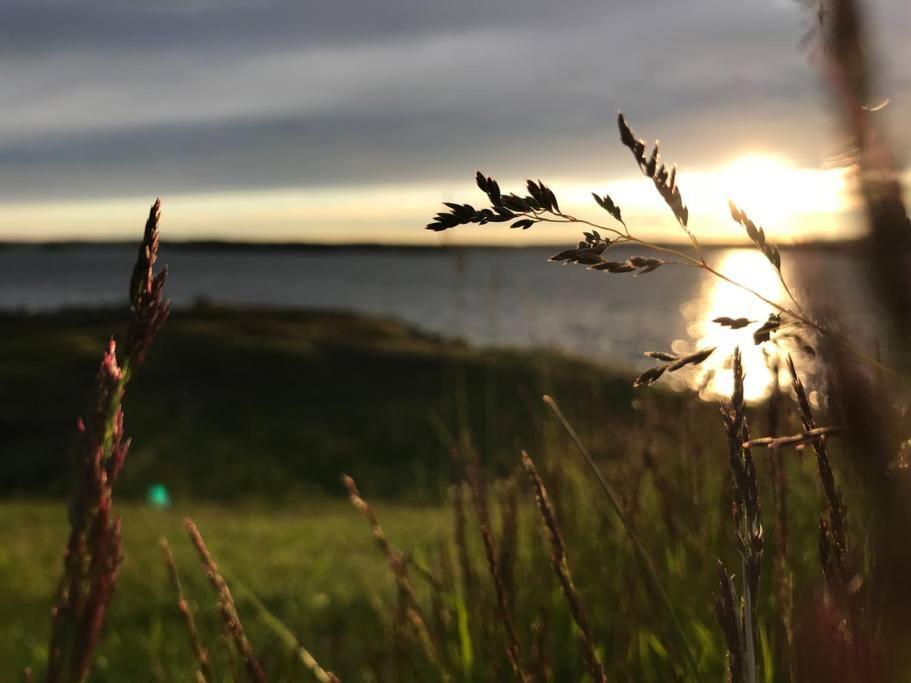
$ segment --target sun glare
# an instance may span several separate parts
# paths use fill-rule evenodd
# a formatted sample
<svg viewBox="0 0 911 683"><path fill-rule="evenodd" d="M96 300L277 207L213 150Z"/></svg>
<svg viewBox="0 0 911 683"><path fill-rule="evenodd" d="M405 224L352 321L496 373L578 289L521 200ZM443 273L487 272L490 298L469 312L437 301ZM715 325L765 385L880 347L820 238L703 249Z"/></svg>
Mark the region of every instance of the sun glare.
<svg viewBox="0 0 911 683"><path fill-rule="evenodd" d="M844 171L837 169L822 170L796 167L788 159L767 155L751 154L740 157L718 171L718 183L725 196L767 226L780 233L787 234L801 229L801 215L838 212L844 209Z"/></svg>
<svg viewBox="0 0 911 683"><path fill-rule="evenodd" d="M748 155L736 160L720 171L725 196L739 206L746 207L753 212L762 211L766 221L779 222L793 212L799 201L799 191L790 181L795 171L786 162L770 156Z"/></svg>
<svg viewBox="0 0 911 683"><path fill-rule="evenodd" d="M687 330L699 349L713 347L717 349L692 375L692 384L706 395L729 396L734 385L730 361L734 348L740 346L745 374L744 394L748 400L758 400L768 395L775 381L764 353L775 352L775 348L768 344L758 347L753 343L752 334L756 324L736 331L711 322L721 316L733 318L745 317L758 322L766 320L771 308L748 292L725 281L714 278L705 282L699 297L684 305L683 312L688 321ZM783 287L774 271L761 253L747 248L726 251L718 267L719 271L772 301L781 301L784 295Z"/></svg>
<svg viewBox="0 0 911 683"><path fill-rule="evenodd" d="M758 152L748 153L708 169L678 168L677 181L688 208L692 227L702 240L727 242L745 239L744 231L731 221L728 202L732 200L775 239L784 242L817 238L834 239L850 236L853 228L848 217L852 204L846 168L801 167L786 156ZM650 182L639 175L609 180L602 185L622 208L625 215L638 232L658 239L685 239ZM574 210L598 212L598 208L592 208L591 183L566 179L556 181L562 200Z"/></svg>

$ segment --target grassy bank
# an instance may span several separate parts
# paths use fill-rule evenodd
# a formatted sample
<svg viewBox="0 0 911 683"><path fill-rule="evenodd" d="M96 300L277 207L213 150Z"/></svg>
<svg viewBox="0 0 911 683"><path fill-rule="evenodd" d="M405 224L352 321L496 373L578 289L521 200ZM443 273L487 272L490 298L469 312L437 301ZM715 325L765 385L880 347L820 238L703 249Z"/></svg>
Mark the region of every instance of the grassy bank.
<svg viewBox="0 0 911 683"><path fill-rule="evenodd" d="M729 537L730 481L723 431L715 407L656 388L634 393L627 374L543 352L484 351L422 334L393 321L334 314L201 308L174 315L126 397L127 430L135 440L116 498L123 518L124 562L92 681L189 681L194 664L157 543L166 534L221 680L229 680L232 669L212 591L183 531L180 517L192 515L233 588L248 635L272 680L311 680L257 606L259 599L320 661L348 680L507 680L509 676L502 617L476 513L463 484L452 489L449 460L453 436L467 430L486 464L493 546L524 663L542 680L580 680L585 670L574 619L555 578L530 484L518 466L521 447L534 455L551 496L599 657L610 680L721 680L726 656L711 604L717 591L717 557L739 562ZM124 317L115 311L0 318L0 375L4 428L2 483L7 497L0 510L0 609L11 617L0 628L0 660L5 681L25 665L45 662L49 609L67 530L64 504L47 496L65 490L67 443L90 392L99 348ZM339 496L342 471L353 474L365 495L376 504L386 535L408 561L420 604L438 652L431 658L409 626L386 559L376 549L364 519ZM539 396L555 394L617 493L624 515L634 526L679 619L697 671L686 673L684 647L621 525ZM815 464L808 458L785 461L790 494L791 565L796 586L814 586L818 575ZM763 669L771 676L784 665L771 654L783 633L772 563L763 565L758 616ZM156 509L139 501L151 483L165 483L176 502L171 509ZM767 462L759 459L760 488L771 491ZM760 429L771 419L761 405L751 411ZM775 558L778 538L767 536L767 552Z"/></svg>
<svg viewBox="0 0 911 683"><path fill-rule="evenodd" d="M622 595L603 596L591 616L613 647L604 655L620 668L630 658L655 681L672 669L660 613L638 613L651 600L626 540L569 460L569 444L540 400L544 391L555 395L622 490L623 503L648 526L659 527L646 541L669 571L676 599L693 604L692 627L701 639L712 622L704 594L689 599L684 563L696 561L708 592L712 570L687 554L702 540L679 532L702 514L700 534L716 535L720 521L715 500L722 479L690 467L706 450L676 447L669 425L698 436L692 443L722 443L710 409L667 392L633 393L628 374L550 353L482 350L423 334L394 321L328 313L199 308L175 313L126 397L127 432L136 439L117 491L124 520L124 562L94 680L183 680L191 669L191 657L157 544L159 536L169 536L192 603L197 604L203 639L214 651L220 671L229 672L214 598L182 529L180 517L192 514L233 586L252 641L276 680L305 680L292 654L262 619L250 595L255 595L310 649L348 680L423 679L429 670L400 632L393 579L359 515L340 497L340 473L352 473L378 508L388 536L408 557L437 575L432 581L415 580L422 602L432 605L448 665L464 680L489 680L506 674L498 623L476 522L469 519L467 547L454 540L452 512L440 506L451 485L450 456L454 434L469 431L491 477L493 513L502 554L512 534L513 596L522 640L541 639L541 666L561 679L580 673L574 631L561 596L552 584L528 489L516 472L520 447L538 454L561 510L568 541L586 548L576 561L581 586L620 581L630 586ZM0 479L7 501L0 505L0 574L2 613L16 615L0 629L0 658L6 675L46 660L48 613L67 529L64 502L47 500L68 489L67 456L76 416L85 411L101 346L126 316L113 310L0 317L0 412L5 433ZM166 484L176 504L168 510L155 509L140 502L152 483ZM465 548L474 584L455 588L455 558ZM672 486L679 500L673 515L658 497L658 488ZM713 649L706 658L707 671L720 667L720 651ZM515 499L520 501L513 532L506 521ZM661 475L649 471L659 457Z"/></svg>
<svg viewBox="0 0 911 683"><path fill-rule="evenodd" d="M175 313L126 397L127 428L135 443L119 489L121 496L142 497L150 483L164 483L175 496L221 498L265 495L271 499L304 491L340 491L339 475L343 470L367 481L381 494L433 499L448 481L448 434L468 427L493 467L514 462L517 445L530 446L544 438L548 421L539 397L545 391L561 397L585 433L608 433L612 425L624 425L632 416L630 377L578 360L569 360L547 352L484 351L428 336L395 321L341 314L199 308ZM7 315L0 318L0 426L0 494L56 494L66 490L69 476L66 460L76 418L86 410L102 345L113 331L120 331L127 316L121 311L76 311L37 316Z"/></svg>

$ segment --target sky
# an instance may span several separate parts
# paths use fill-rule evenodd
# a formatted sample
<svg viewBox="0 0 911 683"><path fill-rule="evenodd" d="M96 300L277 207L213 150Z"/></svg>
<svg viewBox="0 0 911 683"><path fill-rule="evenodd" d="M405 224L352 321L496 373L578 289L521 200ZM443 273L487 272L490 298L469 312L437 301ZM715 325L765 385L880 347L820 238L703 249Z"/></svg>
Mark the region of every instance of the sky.
<svg viewBox="0 0 911 683"><path fill-rule="evenodd" d="M479 168L516 192L527 177L542 178L576 214L600 219L589 192L610 193L637 234L671 240L680 235L656 194L618 141L615 119L621 109L640 137L661 139L664 158L679 166L678 180L696 232L709 240L737 239L739 229L726 218L727 200L733 197L774 235L789 240L851 236L858 228L850 173L831 164L843 145L837 120L814 66L798 44L810 24L795 0L244 0L0 0L0 240L135 238L153 197L163 197L165 239L417 243L526 243L575 241L561 225L514 232L503 226L470 227L437 235L422 229L443 201L482 202L472 178ZM872 22L885 118L901 151L911 147L911 101L911 4L906 0L878 0Z"/></svg>

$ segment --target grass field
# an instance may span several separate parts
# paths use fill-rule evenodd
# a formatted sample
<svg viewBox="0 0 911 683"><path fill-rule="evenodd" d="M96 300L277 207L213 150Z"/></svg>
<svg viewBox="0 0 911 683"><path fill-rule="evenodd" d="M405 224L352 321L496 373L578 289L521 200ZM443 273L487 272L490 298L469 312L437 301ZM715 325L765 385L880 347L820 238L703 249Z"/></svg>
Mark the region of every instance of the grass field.
<svg viewBox="0 0 911 683"><path fill-rule="evenodd" d="M554 575L529 481L519 469L519 450L526 447L536 460L551 494L599 655L611 680L722 680L725 652L713 613L719 555L734 567L739 560L731 542L729 474L723 431L715 407L662 389L634 392L627 374L545 352L484 351L418 333L394 321L332 314L202 308L176 313L125 398L126 430L136 440L114 498L124 525L124 561L92 681L192 681L193 659L157 542L167 535L221 681L232 677L214 594L182 527L181 517L193 516L234 592L248 635L271 680L312 680L275 628L275 617L326 666L348 681L423 680L496 681L509 679L502 622L474 507L466 503L466 540L458 541L449 456L459 433L471 434L488 478L494 543L524 659L541 680L580 680L585 672L575 624ZM117 311L0 317L0 412L6 432L0 468L0 607L6 618L0 628L0 680L13 680L27 663L41 672L46 653L51 601L66 539L66 457L74 416L84 411L102 343L121 318ZM556 396L616 491L625 516L634 524L673 604L699 672L686 674L682 645L612 509L580 466L570 441L540 401L544 391ZM340 473L349 472L372 503L391 542L411 561L411 580L439 651L435 662L403 621L401 595L363 517L341 496ZM797 585L813 586L818 578L815 462L798 456L785 462L791 495L792 568ZM770 682L783 665L771 655L782 634L771 561L762 567L759 620L764 673ZM160 510L141 502L153 482L167 485L174 507ZM767 461L757 460L761 490L771 491ZM750 413L762 430L766 406L754 406ZM772 558L778 542L771 532L765 540Z"/></svg>
<svg viewBox="0 0 911 683"><path fill-rule="evenodd" d="M550 424L539 396L546 391L562 397L586 433L624 424L632 413L631 377L581 360L544 352L484 351L421 333L395 320L329 313L233 309L198 308L174 313L125 398L126 428L135 441L118 495L142 498L151 483L163 483L177 496L213 499L262 495L272 500L304 491L342 492L339 475L344 471L370 482L377 493L416 500L437 500L448 482L449 445L443 433L469 427L490 464L514 463L517 444L540 442L543 424ZM120 334L128 314L122 310L0 316L0 470L0 494L61 494L69 489L70 472L66 464L76 418L86 412L102 347L112 332Z"/></svg>
<svg viewBox="0 0 911 683"><path fill-rule="evenodd" d="M95 681L179 681L192 679L192 658L157 540L167 535L174 552L188 598L196 605L203 638L217 657L225 650L218 645L221 631L213 594L180 520L190 514L206 537L210 550L231 582L249 634L271 672L283 672L283 680L299 680L307 678L272 631L263 624L243 587L250 589L280 620L292 625L299 639L328 663L346 670L352 662L366 662L365 655L385 637L376 605L394 603L394 583L382 556L376 552L363 519L343 499L303 501L277 508L253 504L228 507L213 505L179 506L165 511L138 504L120 504L124 527L124 563L94 677ZM7 502L0 504L0 612L7 616L0 631L0 681L16 680L24 665L40 665L46 658L52 592L60 574L62 546L67 530L64 505L56 502ZM448 525L440 509L378 505L384 525L391 538L407 539L408 548L430 547ZM356 670L347 670L353 681L361 677Z"/></svg>
<svg viewBox="0 0 911 683"><path fill-rule="evenodd" d="M378 505L383 523L392 541L411 556L434 562L442 542L448 546L452 521L439 506L451 481L449 454L452 436L463 429L471 432L493 477L515 473L520 446L539 453L556 451L559 430L539 399L545 391L566 397L564 405L599 456L613 460L620 473L631 466L622 460L634 446L622 437L644 418L634 407L629 377L590 363L545 352L486 351L426 335L394 321L328 313L201 308L175 313L126 397L126 426L135 443L118 487L116 507L124 518L125 558L94 680L182 680L190 677L192 660L158 545L159 536L169 536L191 600L199 605L204 638L216 654L225 652L213 594L185 536L181 517L193 516L234 588L251 637L270 672L282 681L302 678L294 657L260 618L243 587L247 587L322 660L349 680L382 679L391 671L395 593L387 562L375 549L364 521L341 496L340 473L354 474L369 499L401 502ZM0 420L6 436L0 448L0 487L10 498L0 504L0 609L13 617L0 632L0 659L5 677L45 660L51 598L60 571L67 527L64 497L70 475L67 460L76 416L85 412L103 342L123 324L124 312L112 310L0 316ZM532 600L547 559L523 540L522 548ZM501 648L488 643L474 666L489 672L468 676L482 681L503 667ZM142 503L150 484L166 484L175 504L171 510L154 509ZM672 413L682 404L672 393L652 392L646 402L654 411ZM491 635L475 614L469 622L476 645ZM486 583L478 537L470 539L480 581ZM564 668L574 671L575 647L570 646ZM486 586L483 614L488 621L491 599ZM458 596L462 612L479 609ZM571 638L571 622L563 621L563 638Z"/></svg>

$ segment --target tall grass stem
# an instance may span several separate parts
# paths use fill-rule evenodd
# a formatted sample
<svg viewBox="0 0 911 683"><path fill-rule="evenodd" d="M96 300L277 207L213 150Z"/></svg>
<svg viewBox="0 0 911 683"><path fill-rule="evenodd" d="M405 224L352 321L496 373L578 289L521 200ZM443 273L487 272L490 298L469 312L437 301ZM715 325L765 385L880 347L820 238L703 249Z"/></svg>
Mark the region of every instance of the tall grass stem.
<svg viewBox="0 0 911 683"><path fill-rule="evenodd" d="M650 558L631 521L620 506L619 499L601 472L587 448L565 416L554 398L544 394L543 399L573 442L586 464L592 472L615 513L620 520L644 568L653 588L660 598L669 616L684 653L687 664L695 678L699 680L699 669L692 651L682 624L676 613L668 593L658 575Z"/></svg>

